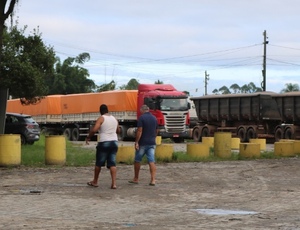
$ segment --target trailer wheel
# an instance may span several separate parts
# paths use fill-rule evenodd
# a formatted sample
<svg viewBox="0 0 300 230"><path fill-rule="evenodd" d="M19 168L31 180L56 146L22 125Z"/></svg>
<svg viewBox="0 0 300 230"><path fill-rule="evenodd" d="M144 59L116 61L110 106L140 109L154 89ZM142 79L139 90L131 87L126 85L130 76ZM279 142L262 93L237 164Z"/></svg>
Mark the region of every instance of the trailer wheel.
<svg viewBox="0 0 300 230"><path fill-rule="evenodd" d="M247 131L247 140L250 141L248 140L253 139L257 137L256 133L253 128L249 128Z"/></svg>
<svg viewBox="0 0 300 230"><path fill-rule="evenodd" d="M287 128L285 131L284 136L285 139L293 139L293 132L291 128Z"/></svg>
<svg viewBox="0 0 300 230"><path fill-rule="evenodd" d="M74 128L72 131L72 140L75 141L79 141L80 137L79 133L79 129L78 128Z"/></svg>
<svg viewBox="0 0 300 230"><path fill-rule="evenodd" d="M201 137L208 137L209 136L209 132L208 128L203 128L202 131Z"/></svg>
<svg viewBox="0 0 300 230"><path fill-rule="evenodd" d="M245 128L242 127L238 129L237 135L240 139L241 142L246 142L247 141L247 137L246 133Z"/></svg>
<svg viewBox="0 0 300 230"><path fill-rule="evenodd" d="M40 134L45 136L49 135L48 131L46 127L42 127L40 133Z"/></svg>
<svg viewBox="0 0 300 230"><path fill-rule="evenodd" d="M71 140L72 134L72 133L70 128L66 128L63 133L63 135L68 139L66 140Z"/></svg>
<svg viewBox="0 0 300 230"><path fill-rule="evenodd" d="M279 139L283 139L283 132L281 128L278 128L275 132L275 141L277 142L281 140Z"/></svg>
<svg viewBox="0 0 300 230"><path fill-rule="evenodd" d="M199 127L195 127L193 130L192 135L194 141L199 142L201 141L201 133Z"/></svg>
<svg viewBox="0 0 300 230"><path fill-rule="evenodd" d="M121 125L119 126L120 130L120 133L118 133L118 140L120 141L124 141L126 136L126 130L125 126Z"/></svg>

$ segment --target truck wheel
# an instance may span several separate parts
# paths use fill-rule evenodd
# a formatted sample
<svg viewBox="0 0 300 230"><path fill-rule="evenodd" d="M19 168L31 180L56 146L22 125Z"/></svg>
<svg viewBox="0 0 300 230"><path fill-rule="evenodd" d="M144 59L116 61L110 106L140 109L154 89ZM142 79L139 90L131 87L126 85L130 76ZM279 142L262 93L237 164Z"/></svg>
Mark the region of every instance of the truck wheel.
<svg viewBox="0 0 300 230"><path fill-rule="evenodd" d="M284 138L287 139L293 139L293 132L291 128L287 128L285 131Z"/></svg>
<svg viewBox="0 0 300 230"><path fill-rule="evenodd" d="M247 140L247 138L245 128L242 127L238 129L237 135L240 139L241 142L246 142Z"/></svg>
<svg viewBox="0 0 300 230"><path fill-rule="evenodd" d="M203 128L202 131L202 135L200 136L204 137L208 137L209 136L209 132L208 128Z"/></svg>
<svg viewBox="0 0 300 230"><path fill-rule="evenodd" d="M283 139L283 132L281 128L278 128L275 132L275 141L277 142L281 140L279 139Z"/></svg>
<svg viewBox="0 0 300 230"><path fill-rule="evenodd" d="M124 141L126 136L126 130L125 126L121 125L119 126L120 128L120 133L118 133L118 140L120 141Z"/></svg>
<svg viewBox="0 0 300 230"><path fill-rule="evenodd" d="M201 135L199 127L195 127L193 130L192 135L194 141L199 142L200 142L201 138Z"/></svg>
<svg viewBox="0 0 300 230"><path fill-rule="evenodd" d="M72 131L72 141L79 141L80 137L79 133L79 129L78 128L74 128Z"/></svg>
<svg viewBox="0 0 300 230"><path fill-rule="evenodd" d="M248 140L253 139L257 137L256 133L253 128L249 128L247 131L247 140L250 141Z"/></svg>
<svg viewBox="0 0 300 230"><path fill-rule="evenodd" d="M63 133L63 135L68 139L66 140L71 140L72 135L71 130L70 128L66 128Z"/></svg>
<svg viewBox="0 0 300 230"><path fill-rule="evenodd" d="M50 134L47 133L49 132L48 131L46 127L42 127L40 133L40 134L45 136Z"/></svg>

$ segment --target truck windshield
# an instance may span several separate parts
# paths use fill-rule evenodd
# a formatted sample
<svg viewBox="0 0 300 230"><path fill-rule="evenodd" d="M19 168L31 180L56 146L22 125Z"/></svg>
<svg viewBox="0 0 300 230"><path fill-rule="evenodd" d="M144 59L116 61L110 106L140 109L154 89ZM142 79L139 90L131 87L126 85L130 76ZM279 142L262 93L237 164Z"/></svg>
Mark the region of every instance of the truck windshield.
<svg viewBox="0 0 300 230"><path fill-rule="evenodd" d="M188 110L188 102L186 98L180 98L182 99L176 98L177 99L171 98L167 98L169 99L162 99L160 105L161 110L164 111L175 111L177 110L184 111Z"/></svg>

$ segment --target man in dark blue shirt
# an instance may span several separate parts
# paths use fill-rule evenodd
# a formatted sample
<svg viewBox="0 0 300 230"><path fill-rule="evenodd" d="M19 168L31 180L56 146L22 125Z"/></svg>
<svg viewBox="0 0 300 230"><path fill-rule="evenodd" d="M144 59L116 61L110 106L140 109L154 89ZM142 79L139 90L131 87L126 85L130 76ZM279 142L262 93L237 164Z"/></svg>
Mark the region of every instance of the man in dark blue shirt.
<svg viewBox="0 0 300 230"><path fill-rule="evenodd" d="M138 184L139 174L142 159L145 154L148 161L150 171L151 179L149 185L155 186L156 167L155 162L155 158L156 138L158 131L158 126L156 117L152 115L149 111L149 107L146 105L141 105L141 112L142 114L138 120L137 127L138 127L136 135L135 144L136 153L135 151L134 171L134 179L128 183Z"/></svg>

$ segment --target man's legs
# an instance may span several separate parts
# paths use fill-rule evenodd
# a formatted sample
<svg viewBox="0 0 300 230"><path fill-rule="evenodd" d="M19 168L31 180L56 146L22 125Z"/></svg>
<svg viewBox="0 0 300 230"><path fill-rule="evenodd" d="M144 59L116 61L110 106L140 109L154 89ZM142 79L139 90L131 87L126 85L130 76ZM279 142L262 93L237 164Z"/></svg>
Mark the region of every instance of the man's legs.
<svg viewBox="0 0 300 230"><path fill-rule="evenodd" d="M153 185L155 185L156 180L155 182L156 170L156 166L154 162L150 162L149 165L150 172L151 178L150 184Z"/></svg>
<svg viewBox="0 0 300 230"><path fill-rule="evenodd" d="M141 163L140 162L136 162L135 160L134 165L134 177L133 181L136 182L138 182L139 178L139 173L141 165Z"/></svg>
<svg viewBox="0 0 300 230"><path fill-rule="evenodd" d="M111 185L111 189L115 189L117 188L116 183L116 170L117 172L116 166L111 166L110 169L111 178L112 182Z"/></svg>
<svg viewBox="0 0 300 230"><path fill-rule="evenodd" d="M101 171L101 167L97 166L95 166L94 171L94 177L92 181L88 182L88 185L96 187L98 187L98 181L99 175Z"/></svg>
<svg viewBox="0 0 300 230"><path fill-rule="evenodd" d="M148 148L146 153L148 161L150 172L151 179L150 182L149 186L150 185L155 185L156 180L155 179L156 173L155 156L155 146L149 146L149 148Z"/></svg>
<svg viewBox="0 0 300 230"><path fill-rule="evenodd" d="M134 166L134 177L132 181L128 181L131 183L138 183L139 178L139 174L141 165L140 161L141 163L145 150L146 149L142 146L140 146L139 149L137 149L135 153Z"/></svg>

